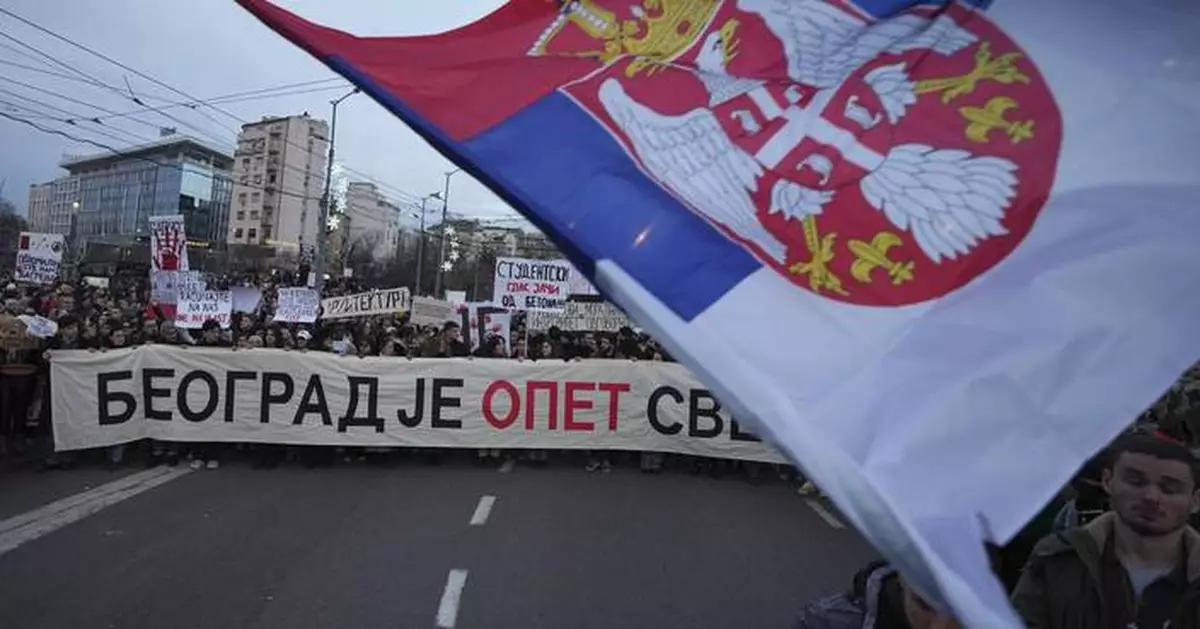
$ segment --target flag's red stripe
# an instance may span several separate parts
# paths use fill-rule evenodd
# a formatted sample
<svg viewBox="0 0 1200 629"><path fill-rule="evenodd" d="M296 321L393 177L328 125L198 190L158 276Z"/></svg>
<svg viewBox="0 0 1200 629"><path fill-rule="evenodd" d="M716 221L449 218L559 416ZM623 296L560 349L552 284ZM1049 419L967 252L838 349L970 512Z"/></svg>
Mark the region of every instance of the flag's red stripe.
<svg viewBox="0 0 1200 629"><path fill-rule="evenodd" d="M453 139L462 141L490 128L553 91L557 87L589 72L596 64L592 61L568 57L527 57L526 53L557 13L557 4L543 0L514 0L478 22L442 34L414 37L359 37L309 22L265 0L236 0L273 30L328 64L337 57L358 70Z"/></svg>

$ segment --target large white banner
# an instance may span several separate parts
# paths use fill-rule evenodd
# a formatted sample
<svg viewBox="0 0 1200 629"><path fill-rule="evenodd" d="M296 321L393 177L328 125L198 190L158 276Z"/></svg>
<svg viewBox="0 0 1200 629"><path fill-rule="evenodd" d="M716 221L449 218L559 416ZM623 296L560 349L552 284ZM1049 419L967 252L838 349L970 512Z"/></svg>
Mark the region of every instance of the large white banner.
<svg viewBox="0 0 1200 629"><path fill-rule="evenodd" d="M570 292L570 281L573 270L570 264L563 260L541 260L504 257L497 259L494 273L493 302L498 306L512 310L533 311L562 311Z"/></svg>
<svg viewBox="0 0 1200 629"><path fill-rule="evenodd" d="M79 351L53 352L51 359L52 413L56 446L60 450L100 447L148 438L186 442L241 442L324 445L644 450L779 463L785 459L740 426L686 369L676 364L625 361L523 362L499 359L400 359L392 357L347 358L323 353L259 349L244 351L152 345L102 353Z"/></svg>
<svg viewBox="0 0 1200 629"><path fill-rule="evenodd" d="M187 251L187 240L183 215L149 216L148 223L151 241L151 247L152 269L162 271L187 271L189 267Z"/></svg>
<svg viewBox="0 0 1200 629"><path fill-rule="evenodd" d="M64 235L34 232L21 232L16 256L14 278L18 281L40 284L51 284L56 280L65 246Z"/></svg>
<svg viewBox="0 0 1200 629"><path fill-rule="evenodd" d="M408 310L411 306L411 297L409 289L405 287L367 292L347 296L328 298L321 301L321 319L332 319L362 316L387 314Z"/></svg>

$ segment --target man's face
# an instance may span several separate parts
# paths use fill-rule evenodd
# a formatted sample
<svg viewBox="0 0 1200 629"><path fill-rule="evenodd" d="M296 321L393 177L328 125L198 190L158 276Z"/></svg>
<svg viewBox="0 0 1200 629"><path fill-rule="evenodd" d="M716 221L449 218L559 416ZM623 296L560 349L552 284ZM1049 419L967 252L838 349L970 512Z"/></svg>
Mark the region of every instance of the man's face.
<svg viewBox="0 0 1200 629"><path fill-rule="evenodd" d="M126 336L123 329L117 329L112 332L111 337L111 342L114 347L124 347L126 344Z"/></svg>
<svg viewBox="0 0 1200 629"><path fill-rule="evenodd" d="M158 324L154 321L148 321L143 324L142 332L146 339L155 339L158 334Z"/></svg>
<svg viewBox="0 0 1200 629"><path fill-rule="evenodd" d="M1112 507L1120 521L1140 536L1157 537L1176 532L1186 525L1189 517L1200 504L1197 499L1195 483L1188 465L1184 462L1158 458L1152 455L1124 452L1117 460L1112 469L1104 472L1103 485L1110 495Z"/></svg>
<svg viewBox="0 0 1200 629"><path fill-rule="evenodd" d="M160 332L162 337L167 340L173 339L175 335L175 327L173 322L169 320L162 321L160 328Z"/></svg>
<svg viewBox="0 0 1200 629"><path fill-rule="evenodd" d="M203 331L203 337L205 341L210 343L215 342L219 339L219 329L215 328L208 328Z"/></svg>
<svg viewBox="0 0 1200 629"><path fill-rule="evenodd" d="M79 334L79 327L75 323L70 325L62 326L60 329L60 333L64 341L71 342L75 341Z"/></svg>

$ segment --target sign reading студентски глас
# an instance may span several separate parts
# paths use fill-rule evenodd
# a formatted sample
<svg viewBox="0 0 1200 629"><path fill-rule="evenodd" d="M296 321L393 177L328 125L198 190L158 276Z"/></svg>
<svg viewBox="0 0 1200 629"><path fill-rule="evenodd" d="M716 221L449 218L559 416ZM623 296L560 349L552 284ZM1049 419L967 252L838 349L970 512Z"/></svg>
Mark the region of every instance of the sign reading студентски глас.
<svg viewBox="0 0 1200 629"><path fill-rule="evenodd" d="M572 266L564 260L541 260L504 257L497 259L494 277L493 303L506 309L526 311L563 311L571 289Z"/></svg>

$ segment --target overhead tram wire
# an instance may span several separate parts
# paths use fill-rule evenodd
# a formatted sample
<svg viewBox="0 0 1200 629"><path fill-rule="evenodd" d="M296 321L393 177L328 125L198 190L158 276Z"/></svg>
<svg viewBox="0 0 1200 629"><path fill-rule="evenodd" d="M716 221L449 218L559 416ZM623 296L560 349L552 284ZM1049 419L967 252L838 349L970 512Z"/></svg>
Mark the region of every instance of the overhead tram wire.
<svg viewBox="0 0 1200 629"><path fill-rule="evenodd" d="M80 122L92 122L111 131L123 133L139 142L146 141L145 137L122 128L106 125L89 117L67 109L5 89L0 88L0 94L5 94L60 113L67 117L47 116L55 121L78 127ZM45 113L26 107L21 108L40 114L45 115ZM127 138L112 138L124 142L129 142ZM109 138L114 137L105 133L101 133Z"/></svg>
<svg viewBox="0 0 1200 629"><path fill-rule="evenodd" d="M62 100L86 107L90 107L100 111L111 115L117 113L99 105L90 103L50 90L2 75L0 75L0 81L3 81L58 98ZM156 130L162 127L139 119L130 118L131 122L136 122L155 129ZM81 118L99 124L103 124L102 119L98 117L78 115Z"/></svg>
<svg viewBox="0 0 1200 629"><path fill-rule="evenodd" d="M198 101L175 101L157 108L164 110L184 107L193 108L207 103L224 104L298 95L343 89L347 84L342 78L328 78L287 84L214 96ZM3 59L0 59L0 65L6 65L66 80L91 84L88 80L79 77L40 68ZM134 110L99 116L101 120L121 117L128 117L145 113L149 110L144 106ZM319 84L332 83L336 84L323 86Z"/></svg>
<svg viewBox="0 0 1200 629"><path fill-rule="evenodd" d="M158 107L146 104L143 100L127 91L94 78L75 67L34 46L23 41L7 33L0 31L0 36L36 53L42 57L58 66L76 74L83 78L84 82L94 86L114 93L164 117L179 125L183 126L203 135L220 144L224 145L225 141L215 138L210 132L162 111ZM0 7L0 13L11 15L24 22L31 23ZM37 26L38 30L45 30Z"/></svg>
<svg viewBox="0 0 1200 629"><path fill-rule="evenodd" d="M40 25L5 8L0 7L0 13L20 22L29 27L108 62L158 86L173 92L190 101L201 103L200 99L135 68L73 40L66 36ZM242 124L246 124L246 121L222 108L210 103L203 103L208 107ZM343 166L343 170L363 176L373 180L374 178ZM307 151L306 147L287 141L288 144ZM118 89L106 86L122 95L128 97L125 93ZM415 199L420 197L404 191L403 194ZM237 131L225 127L231 134L238 135ZM205 115L200 109L194 109L198 114ZM211 116L205 116L213 121ZM79 71L71 68L75 72Z"/></svg>
<svg viewBox="0 0 1200 629"><path fill-rule="evenodd" d="M30 112L44 119L47 118L52 121L61 124L72 126L83 132L92 133L119 142L125 143L130 142L128 138L118 136L113 134L106 129L102 128L83 127L79 124L66 122L66 119L49 116L31 107L7 101L0 100L0 104L11 109L25 110L17 113L26 118L29 114L23 112ZM129 131L124 133L132 135Z"/></svg>
<svg viewBox="0 0 1200 629"><path fill-rule="evenodd" d="M184 171L181 164L164 163L153 159L137 155L88 138L82 138L62 130L48 128L34 121L0 111L0 117L29 126L45 134L60 136L78 143L88 144L109 152L113 156L139 160L159 166ZM274 186L279 194L305 200L319 200L320 196L312 196L290 191L280 186ZM265 190L266 186L247 184L236 184L254 190ZM200 173L189 171L198 176L209 179L216 178L212 173Z"/></svg>

